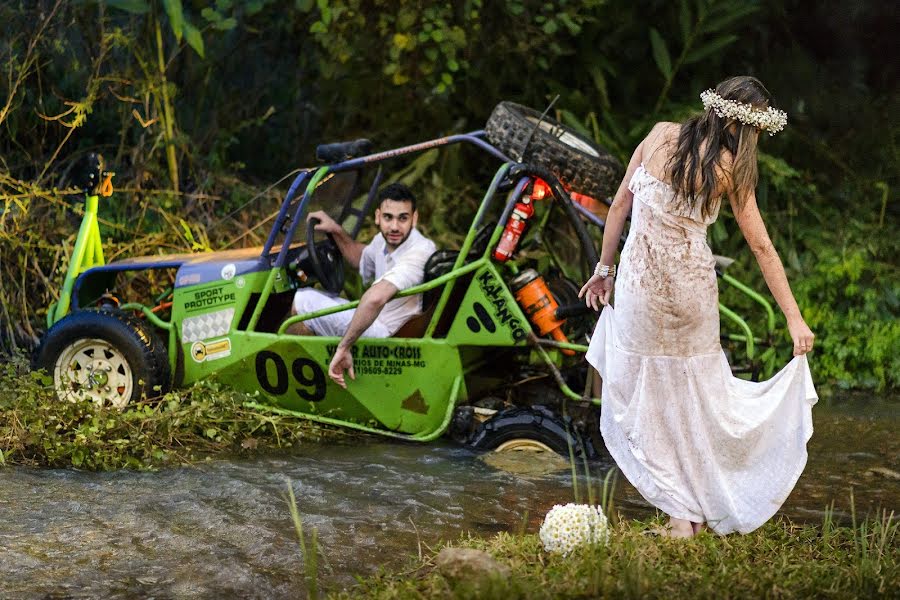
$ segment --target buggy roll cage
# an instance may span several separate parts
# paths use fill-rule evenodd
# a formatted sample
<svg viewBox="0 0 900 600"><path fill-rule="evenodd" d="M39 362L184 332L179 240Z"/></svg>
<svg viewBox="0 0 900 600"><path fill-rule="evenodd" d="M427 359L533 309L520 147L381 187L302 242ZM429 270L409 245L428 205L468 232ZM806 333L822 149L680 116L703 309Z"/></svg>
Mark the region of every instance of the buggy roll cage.
<svg viewBox="0 0 900 600"><path fill-rule="evenodd" d="M483 129L469 133L448 136L400 148L351 159L338 163L304 171L297 176L287 194L263 250L264 257L272 249L279 233L287 222L288 226L285 237L273 266L276 270L286 264L290 244L308 204L318 184L329 174L355 170L363 166L376 164L396 157L463 142L475 145L503 162L482 200L451 271L433 280L399 292L397 298L414 295L437 288L464 275L490 261L490 252L501 236L505 223L526 186L536 176L550 184L553 195L561 201L574 227L587 263L592 264L599 260L597 251L585 226L560 182L549 170L515 162L485 140ZM477 234L498 190L515 181L496 227L482 256L464 266ZM292 316L281 324L278 333L283 335L290 324L355 308L359 301L356 301L302 315ZM255 327L275 281L275 269L270 274L247 326L248 330ZM431 337L449 298L453 286L447 286L443 292L424 336ZM289 221L287 211L295 196L305 183L306 188ZM374 188L379 183L377 179L363 208L357 211L357 216L363 215L370 206ZM587 349L582 345L575 345L581 352Z"/></svg>

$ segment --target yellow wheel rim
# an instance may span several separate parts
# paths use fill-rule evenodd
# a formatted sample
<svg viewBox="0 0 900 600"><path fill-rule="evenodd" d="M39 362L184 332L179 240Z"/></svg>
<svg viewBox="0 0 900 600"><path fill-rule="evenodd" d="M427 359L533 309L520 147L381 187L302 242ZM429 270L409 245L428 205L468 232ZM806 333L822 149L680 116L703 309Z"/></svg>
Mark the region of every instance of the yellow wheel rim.
<svg viewBox="0 0 900 600"><path fill-rule="evenodd" d="M540 441L524 438L519 438L505 441L494 450L498 453L509 452L554 452L550 447Z"/></svg>

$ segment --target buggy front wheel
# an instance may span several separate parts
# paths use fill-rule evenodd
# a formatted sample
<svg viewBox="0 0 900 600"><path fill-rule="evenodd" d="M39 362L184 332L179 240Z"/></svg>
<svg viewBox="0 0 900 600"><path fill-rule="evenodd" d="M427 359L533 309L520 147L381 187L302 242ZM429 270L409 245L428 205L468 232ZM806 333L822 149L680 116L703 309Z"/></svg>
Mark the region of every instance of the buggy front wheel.
<svg viewBox="0 0 900 600"><path fill-rule="evenodd" d="M170 383L170 371L167 353L163 344L147 324L122 312L105 310L83 310L66 316L47 331L35 355L34 366L45 371L53 377L53 384L59 399L72 401L87 400L99 405L121 409L145 396L161 395L168 390Z"/></svg>

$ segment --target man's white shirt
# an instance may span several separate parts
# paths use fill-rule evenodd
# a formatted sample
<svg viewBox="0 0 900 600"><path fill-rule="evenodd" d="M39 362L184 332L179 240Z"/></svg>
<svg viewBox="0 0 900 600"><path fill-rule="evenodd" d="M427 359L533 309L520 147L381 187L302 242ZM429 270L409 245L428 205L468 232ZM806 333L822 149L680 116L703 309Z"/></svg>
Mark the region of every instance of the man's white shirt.
<svg viewBox="0 0 900 600"><path fill-rule="evenodd" d="M359 269L365 286L382 281L388 281L401 291L422 283L424 279L424 268L428 259L437 250L434 242L422 235L417 229L413 228L408 238L393 252L389 252L383 235L379 233L364 249L361 255ZM378 318L392 334L413 316L421 312L421 294L391 300L385 305Z"/></svg>

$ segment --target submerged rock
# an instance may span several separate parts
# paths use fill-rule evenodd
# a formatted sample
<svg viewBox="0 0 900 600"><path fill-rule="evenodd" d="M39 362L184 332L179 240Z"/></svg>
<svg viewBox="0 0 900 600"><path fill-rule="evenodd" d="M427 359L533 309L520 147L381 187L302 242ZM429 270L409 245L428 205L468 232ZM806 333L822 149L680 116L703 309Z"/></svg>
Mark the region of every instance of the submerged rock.
<svg viewBox="0 0 900 600"><path fill-rule="evenodd" d="M518 450L514 451L485 453L481 458L485 463L496 469L517 475L539 476L571 468L568 460L552 451L538 451Z"/></svg>
<svg viewBox="0 0 900 600"><path fill-rule="evenodd" d="M457 581L467 581L471 582L488 579L500 579L504 580L509 577L510 571L509 567L499 562L489 553L476 549L454 548L443 548L436 557L435 562L436 570L447 579Z"/></svg>
<svg viewBox="0 0 900 600"><path fill-rule="evenodd" d="M875 467L866 471L866 474L870 476L878 476L884 478L896 480L900 480L900 473L891 469L884 467Z"/></svg>

